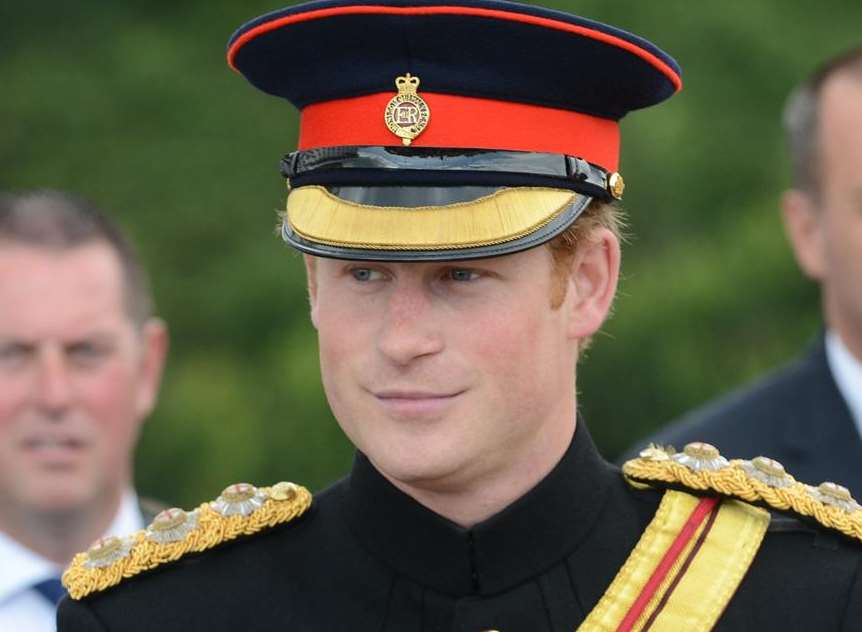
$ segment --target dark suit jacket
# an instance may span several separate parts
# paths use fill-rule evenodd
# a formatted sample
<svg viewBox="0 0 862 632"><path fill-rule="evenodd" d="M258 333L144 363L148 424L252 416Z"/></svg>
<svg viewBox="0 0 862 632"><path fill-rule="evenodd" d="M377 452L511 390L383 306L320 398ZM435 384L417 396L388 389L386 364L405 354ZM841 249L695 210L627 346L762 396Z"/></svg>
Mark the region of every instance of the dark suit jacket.
<svg viewBox="0 0 862 632"><path fill-rule="evenodd" d="M360 454L349 477L316 496L310 510L294 521L123 580L119 585L77 601L63 600L59 614L59 632L222 632L283 630L293 632L471 632L496 629L505 632L573 632L597 603L654 515L662 494L659 490L628 487L619 472L600 458L582 422L571 446L557 467L531 491L499 514L470 529L460 528L425 508L393 486ZM754 562L713 632L858 631L862 613L862 543L788 518L772 523Z"/></svg>
<svg viewBox="0 0 862 632"><path fill-rule="evenodd" d="M761 455L776 459L798 480L815 485L825 481L833 481L848 487L857 499L862 497L862 441L846 404L837 387L827 362L824 341L822 335L805 357L776 371L750 386L736 391L689 413L659 432L642 440L625 453L621 461L627 460L650 442L673 446L679 450L688 442L703 441L714 445L726 456L736 458L751 458Z"/></svg>

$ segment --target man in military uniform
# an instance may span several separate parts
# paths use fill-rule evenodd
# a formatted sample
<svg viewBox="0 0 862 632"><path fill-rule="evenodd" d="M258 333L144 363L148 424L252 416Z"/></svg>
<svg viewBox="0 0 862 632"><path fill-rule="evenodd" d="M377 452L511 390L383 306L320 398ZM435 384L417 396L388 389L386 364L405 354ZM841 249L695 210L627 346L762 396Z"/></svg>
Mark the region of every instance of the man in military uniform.
<svg viewBox="0 0 862 632"><path fill-rule="evenodd" d="M72 598L60 607L59 630L327 630L514 632L617 630L852 630L862 615L862 510L837 484L809 489L766 458L731 463L706 444L691 444L679 455L651 449L619 471L601 460L578 413L574 374L579 352L603 323L615 294L620 258L615 199L622 195L617 120L629 111L659 102L680 89L679 68L662 50L633 35L568 14L490 0L416 1L368 5L342 1L310 3L269 14L240 27L229 43L228 62L262 91L287 98L303 111L299 147L282 164L290 185L282 236L305 254L313 322L319 334L322 379L335 416L358 450L351 474L315 497L297 484L233 485L191 513L173 509L133 536L102 541L77 557L64 576Z"/></svg>

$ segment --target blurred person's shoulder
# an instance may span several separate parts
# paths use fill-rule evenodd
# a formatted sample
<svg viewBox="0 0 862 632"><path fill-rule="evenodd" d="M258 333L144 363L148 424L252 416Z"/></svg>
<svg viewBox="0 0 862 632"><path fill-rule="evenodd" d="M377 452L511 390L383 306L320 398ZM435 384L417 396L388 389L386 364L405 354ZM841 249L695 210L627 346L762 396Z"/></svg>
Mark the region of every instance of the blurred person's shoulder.
<svg viewBox="0 0 862 632"><path fill-rule="evenodd" d="M811 470L802 455L827 447L823 444L834 439L833 435L852 430L852 420L833 378L826 357L823 338L819 337L798 359L773 370L752 383L745 385L704 404L670 422L662 429L638 441L623 452L617 462L622 463L637 456L640 450L651 444L662 446L681 447L692 442L702 441L716 446L721 452L737 457L751 457L765 455L779 460L802 476L816 479L819 472Z"/></svg>

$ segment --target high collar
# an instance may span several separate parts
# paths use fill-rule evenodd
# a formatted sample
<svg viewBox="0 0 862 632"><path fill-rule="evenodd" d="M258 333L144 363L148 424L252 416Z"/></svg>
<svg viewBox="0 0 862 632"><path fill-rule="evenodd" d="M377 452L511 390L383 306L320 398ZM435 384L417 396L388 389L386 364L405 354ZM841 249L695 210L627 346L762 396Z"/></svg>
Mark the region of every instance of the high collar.
<svg viewBox="0 0 862 632"><path fill-rule="evenodd" d="M574 550L591 529L605 502L608 488L619 476L599 456L584 423L579 420L573 441L556 467L529 492L499 513L469 529L462 528L428 509L389 483L361 453L357 453L348 483L345 517L352 532L366 549L401 574L443 593L460 596L472 594L488 595L506 590L548 568Z"/></svg>

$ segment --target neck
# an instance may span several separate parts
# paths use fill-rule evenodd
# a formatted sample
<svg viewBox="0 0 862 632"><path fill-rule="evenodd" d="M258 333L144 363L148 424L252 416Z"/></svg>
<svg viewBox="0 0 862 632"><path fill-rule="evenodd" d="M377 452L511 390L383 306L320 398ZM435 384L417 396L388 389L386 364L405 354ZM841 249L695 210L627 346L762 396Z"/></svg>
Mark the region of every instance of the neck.
<svg viewBox="0 0 862 632"><path fill-rule="evenodd" d="M824 286L823 297L823 312L828 325L838 336L843 344L858 362L862 362L862 330L858 321L845 310L840 309L836 304L837 300L832 292Z"/></svg>
<svg viewBox="0 0 862 632"><path fill-rule="evenodd" d="M393 485L429 509L464 528L470 528L498 513L526 494L550 473L559 462L572 441L576 426L575 401L565 420L537 435L529 450L522 451L517 458L507 460L506 466L469 479L469 483L459 480L433 485L414 485L394 479L381 472Z"/></svg>
<svg viewBox="0 0 862 632"><path fill-rule="evenodd" d="M29 550L61 566L67 565L75 554L85 550L106 532L119 509L122 493L118 492L109 498L103 499L86 507L77 507L68 510L36 511L31 508L27 509L4 507L0 511L0 530Z"/></svg>
<svg viewBox="0 0 862 632"><path fill-rule="evenodd" d="M853 336L851 331L843 330L836 328L836 333L846 349L856 360L858 362L862 363L862 336Z"/></svg>

